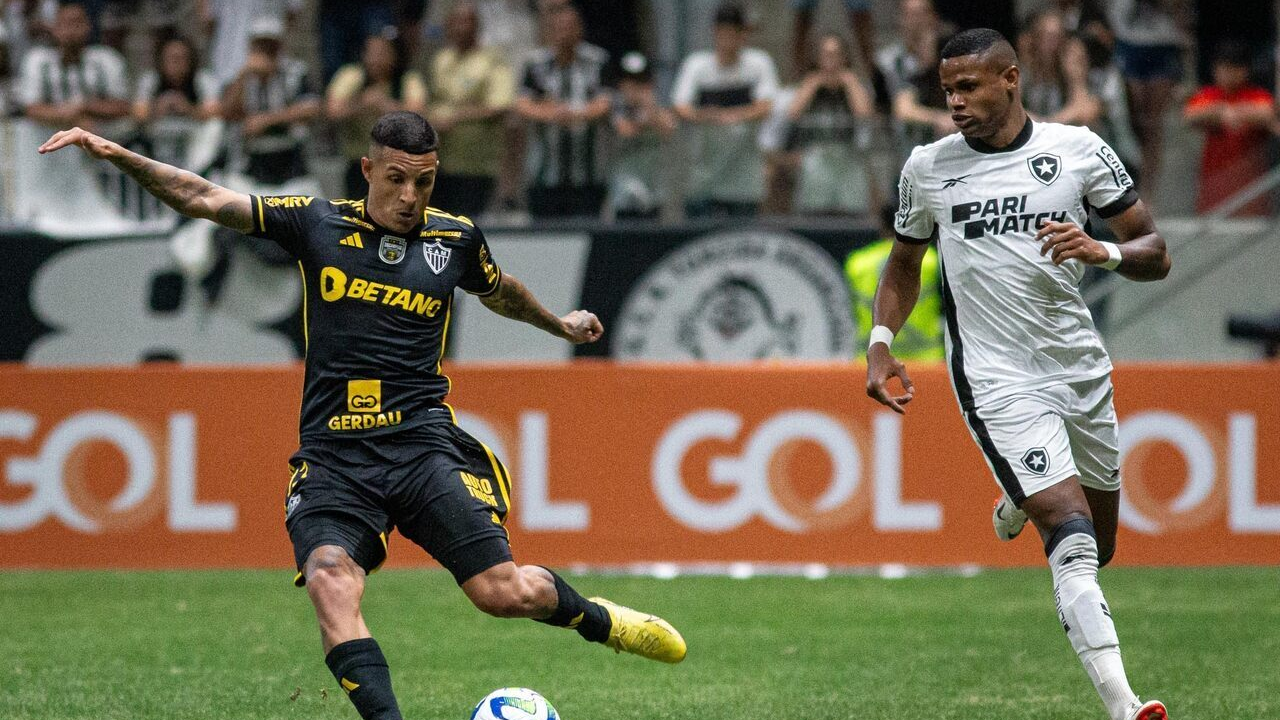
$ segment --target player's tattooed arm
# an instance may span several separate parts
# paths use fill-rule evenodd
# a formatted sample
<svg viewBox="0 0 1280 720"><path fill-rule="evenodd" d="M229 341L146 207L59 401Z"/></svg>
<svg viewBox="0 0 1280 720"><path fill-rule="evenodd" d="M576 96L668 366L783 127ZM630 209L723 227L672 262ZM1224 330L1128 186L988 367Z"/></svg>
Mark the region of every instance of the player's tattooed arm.
<svg viewBox="0 0 1280 720"><path fill-rule="evenodd" d="M594 342L603 335L603 326L594 314L584 310L576 310L562 317L558 317L545 308L521 282L505 271L501 276L498 288L490 295L480 297L481 302L490 310L505 317L524 322L575 344Z"/></svg>
<svg viewBox="0 0 1280 720"><path fill-rule="evenodd" d="M229 190L188 171L156 161L128 150L118 144L77 127L56 133L37 149L42 154L53 152L69 145L79 146L91 157L108 161L138 182L145 190L178 212L189 217L208 219L235 230L247 233L253 229L252 210L249 196Z"/></svg>
<svg viewBox="0 0 1280 720"><path fill-rule="evenodd" d="M1171 269L1171 261L1163 238L1156 229L1152 215L1140 199L1121 213L1107 220L1108 225L1117 236L1121 259L1115 271L1126 278L1137 281L1152 281L1164 279ZM1038 230L1036 238L1042 243L1041 255L1048 254L1056 265L1060 265L1067 260L1076 259L1091 265L1102 265L1111 259L1109 249L1073 223L1047 223Z"/></svg>

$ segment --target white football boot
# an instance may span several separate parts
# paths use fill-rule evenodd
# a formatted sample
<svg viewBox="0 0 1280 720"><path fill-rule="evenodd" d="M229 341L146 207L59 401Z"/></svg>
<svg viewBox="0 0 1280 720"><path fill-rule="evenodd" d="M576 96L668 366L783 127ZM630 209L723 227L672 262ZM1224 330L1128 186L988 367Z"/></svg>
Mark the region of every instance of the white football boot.
<svg viewBox="0 0 1280 720"><path fill-rule="evenodd" d="M1020 534L1028 519L1026 514L1015 506L1005 495L1001 494L997 499L993 507L992 521L996 535L1002 541L1011 541Z"/></svg>
<svg viewBox="0 0 1280 720"><path fill-rule="evenodd" d="M1168 715L1167 710L1163 703L1157 700L1149 700L1134 708L1130 713L1126 715L1125 720L1168 720Z"/></svg>

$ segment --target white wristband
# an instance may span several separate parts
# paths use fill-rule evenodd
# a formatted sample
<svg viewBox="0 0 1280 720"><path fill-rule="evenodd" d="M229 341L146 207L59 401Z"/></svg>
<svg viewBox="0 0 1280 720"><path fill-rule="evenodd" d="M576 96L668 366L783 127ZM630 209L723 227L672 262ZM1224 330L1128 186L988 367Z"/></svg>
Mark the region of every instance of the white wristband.
<svg viewBox="0 0 1280 720"><path fill-rule="evenodd" d="M1116 243L1105 241L1100 241L1100 244L1106 248L1110 256L1108 260L1100 265L1101 267L1109 271L1113 271L1120 265L1122 258L1121 251Z"/></svg>
<svg viewBox="0 0 1280 720"><path fill-rule="evenodd" d="M882 325L875 325L870 333L868 349L876 343L881 343L885 344L887 348L891 348L895 335L890 329Z"/></svg>

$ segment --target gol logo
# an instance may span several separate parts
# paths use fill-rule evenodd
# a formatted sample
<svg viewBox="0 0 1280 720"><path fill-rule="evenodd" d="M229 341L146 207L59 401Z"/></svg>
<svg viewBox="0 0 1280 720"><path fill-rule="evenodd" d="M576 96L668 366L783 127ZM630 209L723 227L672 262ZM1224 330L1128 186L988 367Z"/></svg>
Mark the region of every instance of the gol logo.
<svg viewBox="0 0 1280 720"><path fill-rule="evenodd" d="M729 441L737 439L744 423L739 415L727 411L709 410L690 414L674 424L660 440L652 462L652 475L657 495L670 514L691 528L708 532L732 530L758 515L778 529L793 532L843 525L853 521L863 509L858 493L862 472L862 459L849 431L836 420L821 413L800 410L781 413L764 422L745 440L739 457L714 457L708 465L708 478L712 484L737 488L734 496L712 503L690 493L680 469L684 459L694 446L709 439ZM778 472L775 461L794 443L802 441L817 443L831 459L832 473L824 492L809 504L800 499L787 472Z"/></svg>
<svg viewBox="0 0 1280 720"><path fill-rule="evenodd" d="M170 530L192 532L233 532L237 526L237 511L232 503L197 502L196 455L196 421L191 413L175 413L168 416L167 433L156 439L130 418L106 411L82 411L55 424L31 456L10 458L4 465L4 481L9 485L30 488L30 495L17 503L0 503L0 532L14 533L30 529L53 517L65 526L84 533L97 533L134 527L154 517L167 502L167 522ZM94 469L85 459L84 446L89 443L107 443L123 456L127 469L123 487L109 500L99 500L85 489ZM0 440L28 443L34 439L39 424L35 416L19 410L0 409ZM159 486L167 476L168 489Z"/></svg>
<svg viewBox="0 0 1280 720"><path fill-rule="evenodd" d="M1225 437L1217 428L1203 426L1183 415L1164 411L1148 411L1125 417L1120 424L1120 452L1124 469L1121 490L1120 519L1124 526L1143 534L1172 534L1195 529L1225 517L1229 529L1236 533L1280 534L1280 505L1260 502L1257 472L1257 417L1248 413L1228 414ZM1165 492L1170 480L1170 453L1157 451L1171 446L1185 465L1185 478L1180 489L1171 497Z"/></svg>

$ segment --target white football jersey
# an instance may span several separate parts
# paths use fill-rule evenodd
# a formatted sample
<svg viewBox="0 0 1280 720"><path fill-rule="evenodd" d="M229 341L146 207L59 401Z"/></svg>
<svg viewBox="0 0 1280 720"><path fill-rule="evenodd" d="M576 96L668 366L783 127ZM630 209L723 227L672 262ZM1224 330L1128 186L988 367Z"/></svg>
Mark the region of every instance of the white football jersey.
<svg viewBox="0 0 1280 720"><path fill-rule="evenodd" d="M952 380L960 403L967 410L1013 393L1106 375L1112 366L1078 287L1086 266L1075 259L1056 267L1048 255L1042 257L1035 237L1038 227L1049 221L1072 222L1084 228L1090 206L1107 219L1138 202L1131 178L1112 149L1088 128L1029 121L1011 145L998 149L958 133L914 149L901 174L895 228L899 241L912 243L937 242L943 270L943 301L947 324L946 347Z"/></svg>

